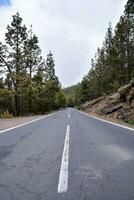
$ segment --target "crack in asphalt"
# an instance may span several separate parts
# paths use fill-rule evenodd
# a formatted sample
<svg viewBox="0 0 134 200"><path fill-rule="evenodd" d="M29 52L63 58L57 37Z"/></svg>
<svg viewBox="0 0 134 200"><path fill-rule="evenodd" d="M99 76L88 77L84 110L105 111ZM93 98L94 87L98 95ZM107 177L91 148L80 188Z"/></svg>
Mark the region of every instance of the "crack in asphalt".
<svg viewBox="0 0 134 200"><path fill-rule="evenodd" d="M47 152L46 149L44 150L37 155L39 156L35 158L35 154L33 157L33 155L29 158L27 159L30 161L30 165L27 165L23 166L24 170L26 170L28 175L27 177L29 181L29 179L30 179L32 183L28 185L31 185L33 187L38 184L41 178L45 179L45 177L47 174L52 172L52 169L55 169L55 165L61 158L61 156L57 157L47 165L47 169L45 168L46 169L42 172L38 172L38 175L35 181L35 177L34 170L32 171L31 165L36 164L34 163L38 164L38 163L41 159L42 155ZM15 196L14 198L14 193L17 187L19 190L31 195L34 195L34 199L35 199L39 200L43 198L40 196L44 196L47 193L56 185L57 185L57 181L51 185L46 186L44 186L48 188L44 191L38 192L33 190L36 188L34 188L31 190L25 187L25 183L26 181L23 182L15 183L12 182L12 187L7 184L2 184L1 183L0 188L4 188L8 191L11 198L9 199L16 200ZM11 170L11 167L10 169L7 170Z"/></svg>

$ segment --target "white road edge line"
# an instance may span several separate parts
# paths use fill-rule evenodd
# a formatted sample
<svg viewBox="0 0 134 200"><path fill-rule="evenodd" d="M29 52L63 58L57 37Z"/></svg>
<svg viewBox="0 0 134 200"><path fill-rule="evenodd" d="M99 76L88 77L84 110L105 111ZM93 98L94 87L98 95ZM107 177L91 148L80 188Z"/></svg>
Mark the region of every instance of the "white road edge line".
<svg viewBox="0 0 134 200"><path fill-rule="evenodd" d="M133 131L134 131L134 128L127 127L119 124L107 121L108 120L101 119L97 117L92 116L88 114L81 111L77 110L78 112L89 117L99 120L106 123L112 124L112 125L120 127L126 129Z"/></svg>
<svg viewBox="0 0 134 200"><path fill-rule="evenodd" d="M62 111L58 111L58 112L46 115L42 117L38 118L28 122L21 124L18 125L7 129L5 129L1 131L0 130L0 134L14 129L24 126L37 121L42 119L45 118L49 117L58 113L59 112L63 112Z"/></svg>
<svg viewBox="0 0 134 200"><path fill-rule="evenodd" d="M58 188L57 193L63 193L67 192L68 188L68 173L69 157L69 146L70 130L70 125L68 125L66 131L65 141L64 146L62 157L61 166L59 178Z"/></svg>

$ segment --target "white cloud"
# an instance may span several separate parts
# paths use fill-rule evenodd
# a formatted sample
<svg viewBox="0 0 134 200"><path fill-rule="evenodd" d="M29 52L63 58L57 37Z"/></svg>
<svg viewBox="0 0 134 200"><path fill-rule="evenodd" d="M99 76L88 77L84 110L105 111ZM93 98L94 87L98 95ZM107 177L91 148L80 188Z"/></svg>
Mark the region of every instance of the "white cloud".
<svg viewBox="0 0 134 200"><path fill-rule="evenodd" d="M19 11L24 23L28 26L33 23L33 29L36 34L39 38L44 57L51 49L55 59L57 76L58 75L63 86L67 86L75 83L79 81L82 77L88 70L90 65L90 60L93 56L98 46L101 46L102 42L104 38L108 23L110 21L115 25L123 11L123 8L127 0L119 1L121 0L91 0L93 1L85 0L86 1L78 0L36 0L12 0L12 6L8 7L0 7L0 14L1 18L0 23L0 29L1 33L0 40L2 40L3 42L6 25L10 23L12 15Z"/></svg>

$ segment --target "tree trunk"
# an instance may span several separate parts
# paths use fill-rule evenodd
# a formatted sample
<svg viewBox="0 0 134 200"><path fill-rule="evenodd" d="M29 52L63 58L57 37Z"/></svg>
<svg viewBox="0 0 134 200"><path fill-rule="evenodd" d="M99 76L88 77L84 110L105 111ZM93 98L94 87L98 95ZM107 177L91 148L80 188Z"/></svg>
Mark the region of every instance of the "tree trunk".
<svg viewBox="0 0 134 200"><path fill-rule="evenodd" d="M29 97L29 112L32 113L32 94L30 90ZM32 71L31 62L30 64L30 80L32 76Z"/></svg>

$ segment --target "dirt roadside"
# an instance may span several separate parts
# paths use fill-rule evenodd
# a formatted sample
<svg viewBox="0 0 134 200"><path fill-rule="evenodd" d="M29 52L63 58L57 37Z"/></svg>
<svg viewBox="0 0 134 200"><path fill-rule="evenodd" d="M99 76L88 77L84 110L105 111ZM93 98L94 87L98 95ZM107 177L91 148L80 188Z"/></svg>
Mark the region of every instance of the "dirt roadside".
<svg viewBox="0 0 134 200"><path fill-rule="evenodd" d="M127 123L122 121L123 120L113 119L107 116L103 115L101 115L101 116L96 114L96 113L93 112L89 113L84 111L85 113L92 117L97 117L97 118L105 120L109 122L113 122L113 123L121 125L127 127L134 129L134 125L131 125Z"/></svg>
<svg viewBox="0 0 134 200"><path fill-rule="evenodd" d="M26 123L31 121L42 117L46 115L38 115L36 116L22 117L11 118L7 119L0 119L0 131L13 127L19 125Z"/></svg>

